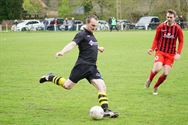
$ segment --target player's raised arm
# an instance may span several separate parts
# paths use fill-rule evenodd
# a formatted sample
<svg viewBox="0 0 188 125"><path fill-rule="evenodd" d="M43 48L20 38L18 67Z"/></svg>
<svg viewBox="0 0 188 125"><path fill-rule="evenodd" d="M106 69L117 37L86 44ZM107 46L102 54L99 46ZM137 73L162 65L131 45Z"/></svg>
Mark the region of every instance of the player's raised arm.
<svg viewBox="0 0 188 125"><path fill-rule="evenodd" d="M63 56L65 55L63 54L65 54L72 50L77 44L73 41L69 43L62 49L62 50L56 53L56 57Z"/></svg>

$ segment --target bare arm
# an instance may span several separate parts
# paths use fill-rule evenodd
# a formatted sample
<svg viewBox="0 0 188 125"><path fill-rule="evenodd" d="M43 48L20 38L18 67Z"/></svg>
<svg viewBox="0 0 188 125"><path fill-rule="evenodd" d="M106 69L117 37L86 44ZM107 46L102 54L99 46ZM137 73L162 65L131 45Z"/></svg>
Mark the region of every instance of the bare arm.
<svg viewBox="0 0 188 125"><path fill-rule="evenodd" d="M56 57L63 56L67 53L71 51L77 44L73 41L69 43L62 49L62 50L56 53Z"/></svg>

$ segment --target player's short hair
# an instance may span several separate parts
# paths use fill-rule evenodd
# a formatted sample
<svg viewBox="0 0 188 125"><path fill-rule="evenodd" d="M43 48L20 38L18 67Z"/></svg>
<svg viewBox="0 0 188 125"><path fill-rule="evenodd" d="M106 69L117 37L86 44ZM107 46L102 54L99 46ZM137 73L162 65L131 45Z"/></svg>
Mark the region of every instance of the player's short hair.
<svg viewBox="0 0 188 125"><path fill-rule="evenodd" d="M176 11L171 9L169 9L168 8L167 13L173 14L175 18L176 16Z"/></svg>
<svg viewBox="0 0 188 125"><path fill-rule="evenodd" d="M86 20L86 24L90 23L90 22L92 18L96 20L98 20L97 16L93 15L91 15L87 17Z"/></svg>

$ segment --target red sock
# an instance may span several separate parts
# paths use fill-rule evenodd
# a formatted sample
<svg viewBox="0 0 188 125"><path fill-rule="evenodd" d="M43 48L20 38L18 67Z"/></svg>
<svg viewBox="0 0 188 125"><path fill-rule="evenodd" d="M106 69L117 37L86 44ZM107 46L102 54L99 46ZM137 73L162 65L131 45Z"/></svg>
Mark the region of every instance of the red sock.
<svg viewBox="0 0 188 125"><path fill-rule="evenodd" d="M159 78L155 85L154 84L154 88L158 88L159 85L164 82L167 76L168 75L164 75L162 74Z"/></svg>
<svg viewBox="0 0 188 125"><path fill-rule="evenodd" d="M152 81L155 76L157 73L158 72L155 72L151 71L150 73L149 80Z"/></svg>

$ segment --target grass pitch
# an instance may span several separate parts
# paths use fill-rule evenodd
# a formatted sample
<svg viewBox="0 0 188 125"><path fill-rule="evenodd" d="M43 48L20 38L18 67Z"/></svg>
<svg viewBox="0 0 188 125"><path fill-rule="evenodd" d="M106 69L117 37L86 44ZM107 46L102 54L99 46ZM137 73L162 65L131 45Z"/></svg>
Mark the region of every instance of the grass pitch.
<svg viewBox="0 0 188 125"><path fill-rule="evenodd" d="M62 58L56 59L54 55L58 51L62 49L68 42L72 40L76 32L23 32L15 33L11 32L7 33L0 33L0 125L96 125L188 125L188 66L187 62L188 56L187 52L188 50L188 32L184 31L185 41L182 55L180 60L175 63L172 70L164 84L161 85L159 89L159 96L152 96L152 86L148 89L144 89L144 84L153 65L153 57L147 55L146 51L151 45L155 32L153 31L128 31L126 32L96 32L95 34L101 46L105 46L105 53L99 53L98 62L98 67L106 83L107 87L110 107L111 109L120 113L120 117L116 119L105 119L97 121L91 120L88 114L90 107L98 104L97 93L94 87L92 86L85 80L80 81L76 87L69 91L52 84L39 84L38 81L41 75L49 72L53 72L67 78L77 58L78 52L76 48ZM159 75L154 80L152 84L156 81Z"/></svg>

